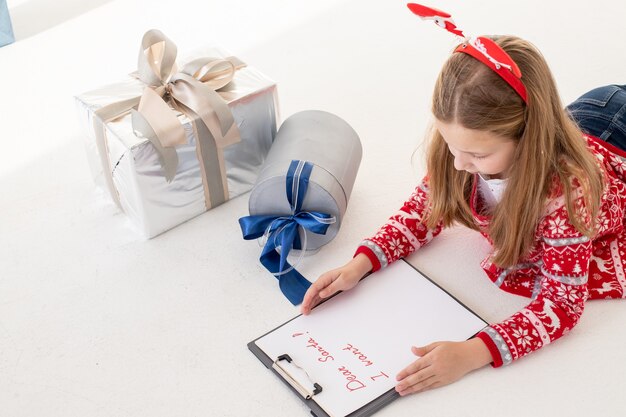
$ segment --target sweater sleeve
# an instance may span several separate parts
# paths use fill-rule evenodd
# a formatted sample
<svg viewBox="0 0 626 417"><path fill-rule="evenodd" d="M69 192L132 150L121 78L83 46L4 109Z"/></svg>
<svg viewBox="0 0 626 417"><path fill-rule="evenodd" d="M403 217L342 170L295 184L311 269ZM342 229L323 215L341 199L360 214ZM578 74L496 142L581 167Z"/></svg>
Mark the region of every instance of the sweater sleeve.
<svg viewBox="0 0 626 417"><path fill-rule="evenodd" d="M407 256L428 242L442 230L441 222L433 229L428 229L423 222L424 215L427 209L428 191L427 177L416 188L413 193L396 214L390 217L388 221L381 227L375 235L362 241L356 251L355 255L362 253L368 256L373 266L373 271L383 268L396 260Z"/></svg>
<svg viewBox="0 0 626 417"><path fill-rule="evenodd" d="M543 219L540 228L540 243L542 251L541 262L541 274L535 278L537 287L536 296L530 304L504 321L489 326L477 335L487 346L492 354L494 367L508 364L554 341L570 331L577 323L583 311L588 295L587 281L589 264L592 253L592 241L580 233L569 221L565 206L561 208Z"/></svg>

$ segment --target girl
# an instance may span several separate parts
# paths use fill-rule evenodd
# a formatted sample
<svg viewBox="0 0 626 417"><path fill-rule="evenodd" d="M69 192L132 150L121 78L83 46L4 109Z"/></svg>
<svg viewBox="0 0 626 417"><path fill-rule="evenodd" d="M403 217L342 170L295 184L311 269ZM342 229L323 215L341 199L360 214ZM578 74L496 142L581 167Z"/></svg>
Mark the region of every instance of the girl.
<svg viewBox="0 0 626 417"><path fill-rule="evenodd" d="M624 270L626 239L624 216L626 205L626 153L603 141L620 130L602 125L602 120L621 116L621 130L625 128L626 94L621 87L610 86L571 106L572 115L587 118L586 131L603 139L584 134L563 109L550 71L541 54L529 43L516 37L504 36L465 41L446 61L436 83L432 103L434 121L427 150L427 175L399 211L373 236L362 242L352 260L342 267L323 273L307 292L302 305L302 314L309 314L313 306L337 292L352 289L366 273L380 269L426 244L445 227L461 224L478 231L491 243L493 250L481 264L489 278L503 290L531 298L527 307L501 322L489 325L474 338L461 342L442 341L411 349L418 358L398 374L396 390L404 395L450 384L473 370L489 364L495 367L508 364L552 342L568 332L576 325L588 299L625 297L626 281ZM599 97L621 101L616 111L603 106Z"/></svg>

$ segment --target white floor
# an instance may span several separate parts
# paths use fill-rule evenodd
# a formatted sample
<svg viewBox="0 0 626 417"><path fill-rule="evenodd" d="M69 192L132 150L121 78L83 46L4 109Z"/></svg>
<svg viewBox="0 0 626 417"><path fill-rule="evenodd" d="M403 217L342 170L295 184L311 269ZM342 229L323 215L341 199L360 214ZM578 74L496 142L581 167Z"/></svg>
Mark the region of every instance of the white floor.
<svg viewBox="0 0 626 417"><path fill-rule="evenodd" d="M410 156L428 124L428 105L436 73L454 44L451 37L411 15L402 1L318 0L314 2L232 0L228 1L102 0L8 0L18 41L0 51L0 417L85 416L307 416L309 410L248 351L245 344L298 313L281 295L275 281L258 263L259 245L242 240L236 219L247 214L247 196L239 197L150 241L138 240L123 217L92 184L71 96L123 78L134 67L142 33L149 28L158 27L177 43L182 53L209 42L223 45L278 81L283 119L299 110L315 108L334 112L349 122L361 136L365 152L344 223L338 237L298 269L310 279L348 260L360 239L374 232L412 190L423 169L420 149L412 166ZM485 368L448 387L395 401L377 416L555 416L626 416L626 302L590 301L579 325L569 336L504 369ZM465 1L439 0L429 4L454 13L458 25L470 33L513 33L533 41L543 52L553 69L565 103L596 85L625 82L626 3L613 1ZM498 291L477 266L487 245L474 233L454 228L408 260L489 321L501 320L524 305L527 300Z"/></svg>

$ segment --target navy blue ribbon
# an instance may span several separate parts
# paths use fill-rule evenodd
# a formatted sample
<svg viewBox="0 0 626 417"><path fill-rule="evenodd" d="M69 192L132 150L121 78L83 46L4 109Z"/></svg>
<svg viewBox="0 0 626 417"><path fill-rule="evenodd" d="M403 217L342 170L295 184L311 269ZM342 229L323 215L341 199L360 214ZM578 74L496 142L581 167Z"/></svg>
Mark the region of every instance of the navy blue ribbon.
<svg viewBox="0 0 626 417"><path fill-rule="evenodd" d="M265 235L267 239L260 258L261 264L279 280L280 289L293 305L301 304L305 293L311 284L293 267L287 261L287 257L291 249L306 250L300 239L299 228L318 234L325 234L328 228L337 219L329 214L312 211L301 211L302 206L307 190L310 176L314 165L306 161L293 160L289 167L286 179L286 193L291 209L291 215L253 215L240 218L239 223L245 240L257 239Z"/></svg>

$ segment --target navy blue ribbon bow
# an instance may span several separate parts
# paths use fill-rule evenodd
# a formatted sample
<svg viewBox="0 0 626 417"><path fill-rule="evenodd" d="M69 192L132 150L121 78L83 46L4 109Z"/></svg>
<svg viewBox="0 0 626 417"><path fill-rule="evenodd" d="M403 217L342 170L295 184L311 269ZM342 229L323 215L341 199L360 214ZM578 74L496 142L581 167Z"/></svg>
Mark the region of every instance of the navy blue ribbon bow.
<svg viewBox="0 0 626 417"><path fill-rule="evenodd" d="M301 304L305 293L311 284L292 266L287 261L287 257L291 249L306 251L306 230L318 234L325 234L329 226L336 221L335 217L325 213L310 211L301 211L303 201L306 194L313 165L306 161L293 160L289 167L286 179L286 193L291 209L291 215L253 215L240 218L239 222L245 241L265 236L266 242L260 257L261 264L279 280L280 289L293 305ZM300 241L299 227L303 228L304 244Z"/></svg>

